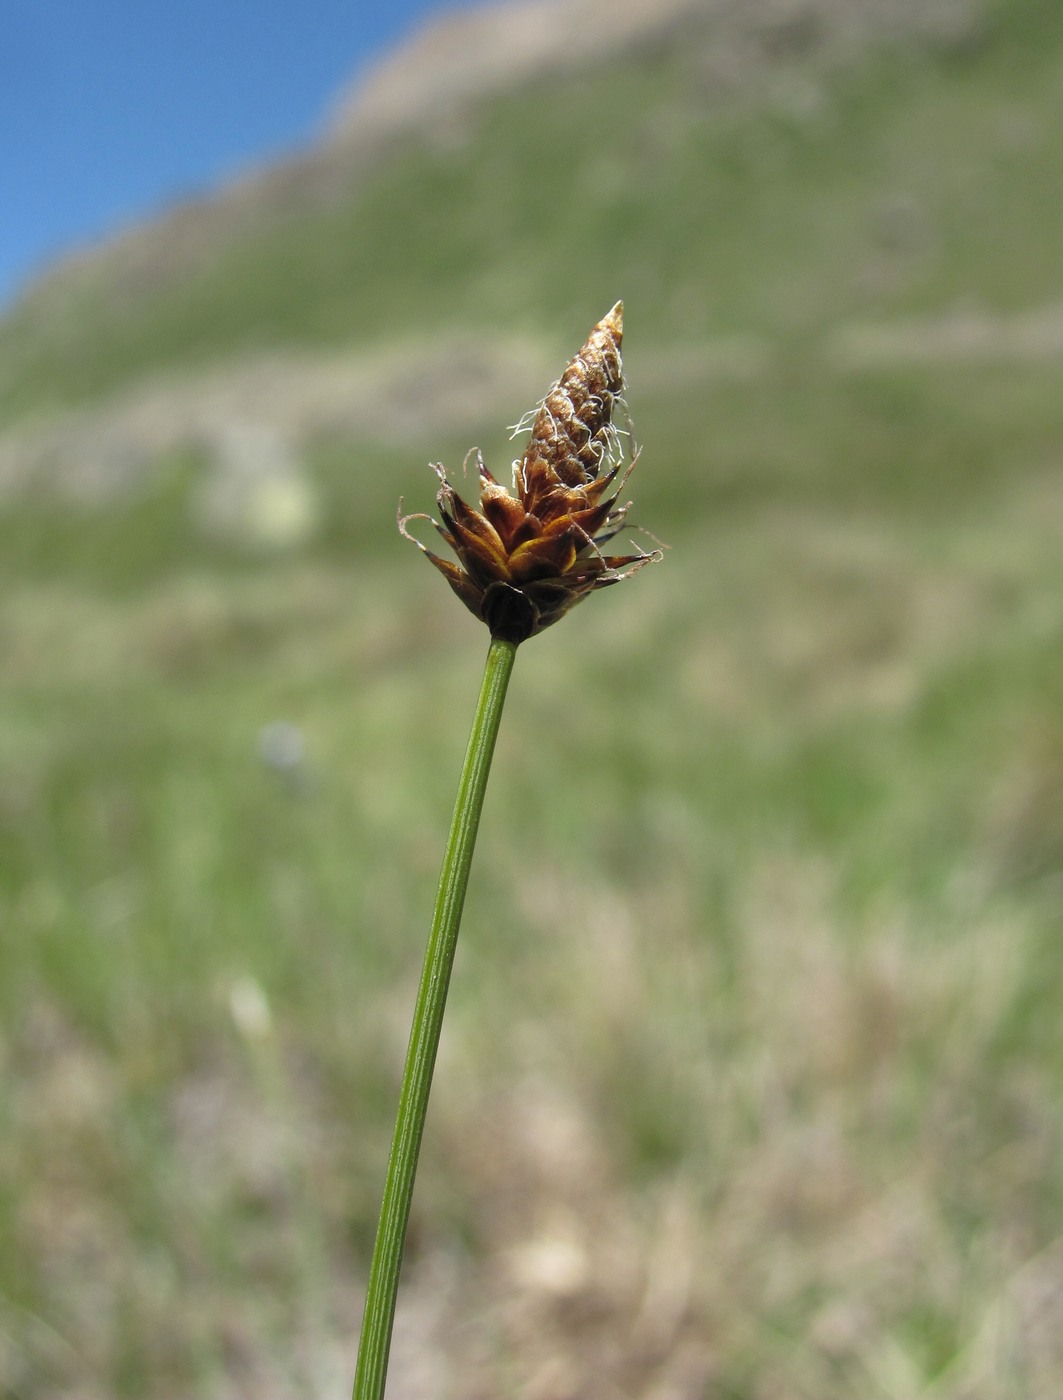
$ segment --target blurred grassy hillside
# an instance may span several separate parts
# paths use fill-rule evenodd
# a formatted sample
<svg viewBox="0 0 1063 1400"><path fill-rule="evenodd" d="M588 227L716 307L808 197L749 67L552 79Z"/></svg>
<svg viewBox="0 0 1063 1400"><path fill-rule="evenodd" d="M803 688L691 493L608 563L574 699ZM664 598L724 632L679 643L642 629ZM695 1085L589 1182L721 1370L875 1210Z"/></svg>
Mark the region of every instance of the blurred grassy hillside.
<svg viewBox="0 0 1063 1400"><path fill-rule="evenodd" d="M489 102L444 142L409 142L331 207L293 209L179 283L132 289L88 276L62 297L40 288L0 328L0 464L37 445L31 484L0 499L0 1394L13 1400L339 1395L349 1387L362 1289L416 975L486 637L394 529L395 502L431 506L430 459L456 466L473 441L504 467L513 424L617 296L626 299L628 395L643 454L631 484L636 518L672 545L664 563L585 605L519 655L467 909L413 1221L390 1393L398 1400L852 1400L1040 1400L1063 1393L1063 1031L1063 244L1063 10L1045 0L1011 0L950 45L893 45L829 75L791 52L757 101L708 102L681 45ZM286 546L215 513L218 464L194 434L116 471L105 491L78 493L79 433L106 455L143 383L220 385L254 354L325 355L351 350L391 364L395 421L292 432L297 519ZM490 348L513 336L548 366L542 383L434 418L423 405L466 392L459 366L423 352L452 334ZM41 432L67 465L56 489Z"/></svg>

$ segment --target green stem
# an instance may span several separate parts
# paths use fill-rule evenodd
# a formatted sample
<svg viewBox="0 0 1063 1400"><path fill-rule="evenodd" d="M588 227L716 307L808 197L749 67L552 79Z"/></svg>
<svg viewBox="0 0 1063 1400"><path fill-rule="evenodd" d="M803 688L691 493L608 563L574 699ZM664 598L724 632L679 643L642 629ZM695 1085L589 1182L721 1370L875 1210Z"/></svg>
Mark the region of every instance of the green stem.
<svg viewBox="0 0 1063 1400"><path fill-rule="evenodd" d="M383 1400L400 1268L420 1147L460 922L492 756L517 645L494 638L490 644L485 672L459 785L412 1025L367 1292L352 1400Z"/></svg>

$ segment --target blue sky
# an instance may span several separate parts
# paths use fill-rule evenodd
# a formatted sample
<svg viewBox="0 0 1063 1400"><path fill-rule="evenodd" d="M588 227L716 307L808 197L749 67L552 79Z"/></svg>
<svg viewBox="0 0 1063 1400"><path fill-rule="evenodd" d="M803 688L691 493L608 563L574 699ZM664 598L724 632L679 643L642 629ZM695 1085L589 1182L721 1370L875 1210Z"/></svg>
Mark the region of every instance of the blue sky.
<svg viewBox="0 0 1063 1400"><path fill-rule="evenodd" d="M28 277L61 252L84 245L170 201L209 188L253 162L296 148L314 134L343 86L433 12L457 7L459 0L312 0L303 4L283 0L0 0L0 308Z"/></svg>

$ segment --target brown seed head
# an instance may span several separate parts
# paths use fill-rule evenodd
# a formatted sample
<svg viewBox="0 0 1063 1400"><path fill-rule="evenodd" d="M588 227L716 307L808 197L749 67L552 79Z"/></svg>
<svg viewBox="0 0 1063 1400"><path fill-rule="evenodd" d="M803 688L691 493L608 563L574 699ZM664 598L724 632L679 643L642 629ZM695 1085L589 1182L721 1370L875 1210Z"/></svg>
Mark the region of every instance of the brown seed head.
<svg viewBox="0 0 1063 1400"><path fill-rule="evenodd" d="M619 581L660 556L658 551L606 556L601 549L622 527L628 507L616 502L627 473L618 481L622 456L612 414L624 388L621 359L622 306L619 302L597 326L535 413L527 447L513 469L514 495L498 484L477 453L480 482L480 511L472 509L453 489L441 464L433 466L441 484L436 496L442 522L432 521L459 561L457 566L418 544L469 609L489 626L492 636L518 644L553 623L588 593ZM400 529L411 539L405 525L414 516L400 518Z"/></svg>
<svg viewBox="0 0 1063 1400"><path fill-rule="evenodd" d="M584 489L598 477L603 464L616 445L616 434L612 424L613 409L624 385L620 352L622 337L622 303L618 303L594 329L589 338L546 397L533 422L529 442L522 459L517 465L517 485L527 496L530 509L555 485Z"/></svg>

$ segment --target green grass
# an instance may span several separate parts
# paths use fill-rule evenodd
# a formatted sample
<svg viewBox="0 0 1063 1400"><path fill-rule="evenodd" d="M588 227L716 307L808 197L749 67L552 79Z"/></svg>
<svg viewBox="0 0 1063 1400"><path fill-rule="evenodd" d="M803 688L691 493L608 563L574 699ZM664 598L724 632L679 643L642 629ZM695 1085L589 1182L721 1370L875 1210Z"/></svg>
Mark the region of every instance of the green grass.
<svg viewBox="0 0 1063 1400"><path fill-rule="evenodd" d="M631 482L636 518L672 545L664 564L590 602L519 654L473 874L414 1211L394 1370L397 1395L738 1400L1037 1400L1060 1393L1063 872L1063 421L1056 360L838 369L826 351L838 321L939 314L967 295L1002 313L1058 301L1060 9L1022 0L970 51L924 60L897 52L833 83L814 123L755 110L690 115L679 59L543 93L531 123L525 94L493 105L467 148L406 153L343 208L297 215L183 284L105 314L90 291L55 324L14 319L3 330L3 414L102 394L137 372L265 344L382 339L458 323L577 337L619 292L628 301L630 401L646 452ZM38 498L4 502L0 541L0 1397L23 1400L343 1394L353 1373L357 1322L417 972L486 638L393 527L396 500L428 509L437 457L456 467L470 444L446 433L412 448L335 441L310 448L324 528L287 557L203 537L194 522L203 461L175 456L142 491L97 510ZM758 336L764 367L746 379L716 380L696 367L707 336ZM258 750L264 725L297 724L308 756L295 774L271 770ZM495 467L513 455L502 428L529 405L505 403L477 435ZM547 139L576 129L590 152L558 166ZM917 216L883 244L882 195ZM669 387L662 350L695 367ZM632 122L614 131L616 91Z"/></svg>
<svg viewBox="0 0 1063 1400"><path fill-rule="evenodd" d="M534 1393L536 1368L558 1363L636 1394L688 1370L703 1394L1043 1395L1060 1377L1032 1299L1052 1274L1058 1220L1063 766L1058 486L1042 466L1056 410L1032 421L1007 373L851 385L853 430L886 403L878 472L855 472L844 417L834 439L806 402L780 385L770 430L755 394L736 396L713 455L763 462L741 491L699 482L693 451L672 472L653 435L634 481L643 518L673 544L665 565L599 598L521 652L488 800L411 1236L409 1297L437 1300L424 1347L498 1393ZM285 560L167 547L188 477L102 523L36 508L27 552L6 566L0 704L4 1189L1 1206L4 1383L12 1396L234 1394L261 1382L285 1393L349 1362L410 999L484 637L397 536L382 502L365 518L335 459L319 464L335 524L316 549ZM996 445L963 495L907 465L936 421L942 470L986 418ZM309 748L305 775L293 784L262 765L259 729L279 717L300 725ZM789 490L765 451L769 435L795 444ZM269 1026L240 1016L249 985L268 1002ZM432 482L421 466L401 485L420 504ZM444 1267L463 1280L442 1303L432 1281ZM943 403L970 403L968 421L944 423Z"/></svg>

